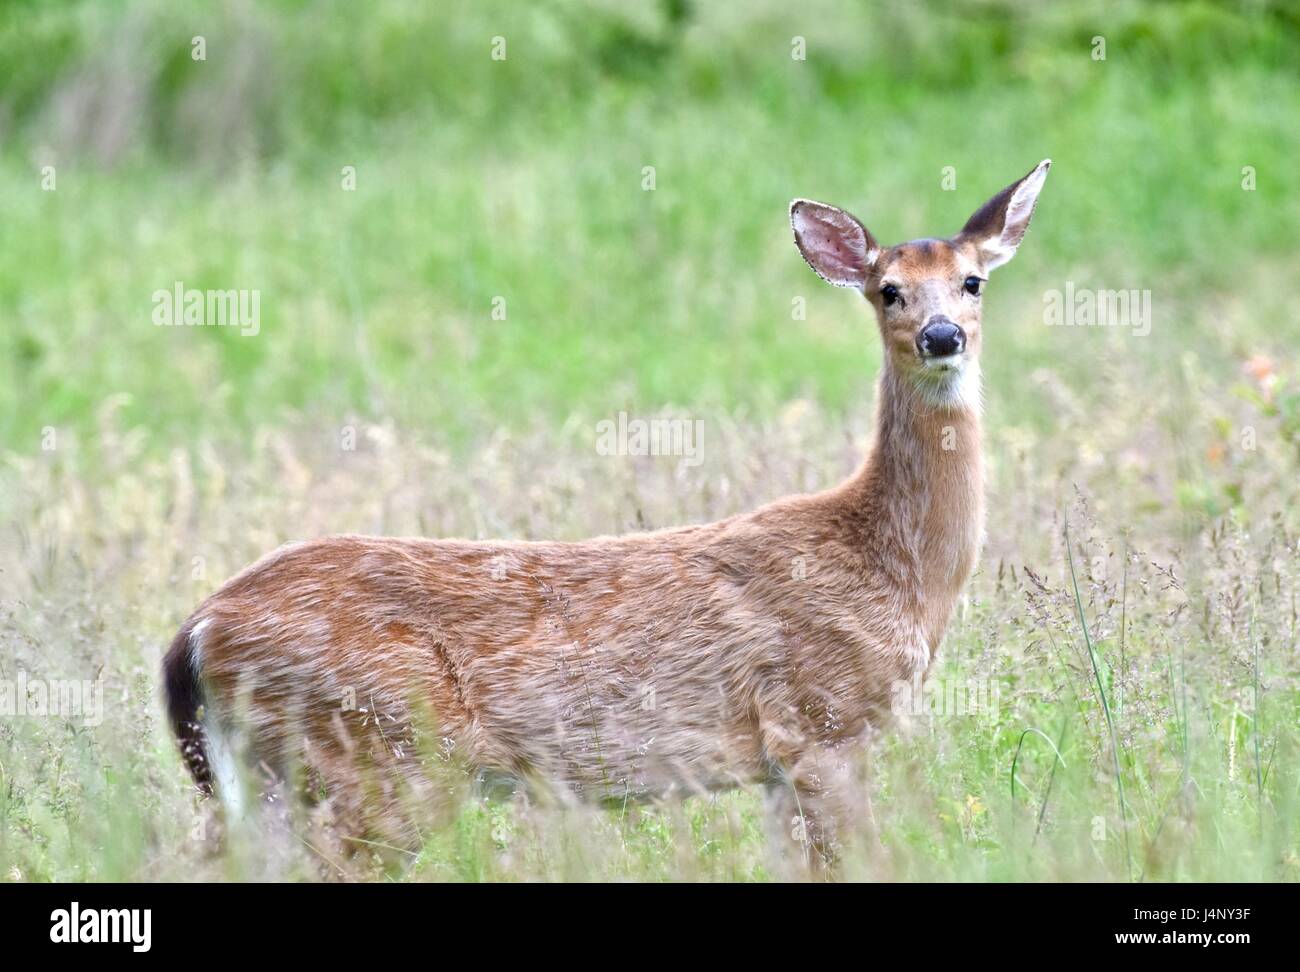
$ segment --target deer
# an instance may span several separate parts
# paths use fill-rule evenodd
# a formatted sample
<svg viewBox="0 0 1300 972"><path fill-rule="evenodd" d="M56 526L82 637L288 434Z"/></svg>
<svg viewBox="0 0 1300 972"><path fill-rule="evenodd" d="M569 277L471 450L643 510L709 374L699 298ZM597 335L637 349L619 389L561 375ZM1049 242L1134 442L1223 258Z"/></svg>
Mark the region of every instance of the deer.
<svg viewBox="0 0 1300 972"><path fill-rule="evenodd" d="M843 850L854 752L890 721L892 691L929 671L984 540L985 508L981 431L981 308L988 273L1012 259L1026 232L1051 163L1046 159L980 207L956 235L881 246L858 218L835 206L797 198L788 210L795 244L812 271L829 284L859 292L873 308L884 350L876 393L874 441L863 463L847 480L821 492L789 496L716 522L572 542L464 540L341 535L284 545L246 568L206 599L183 624L162 661L166 708L184 760L200 791L240 808L248 769L256 764L273 778L306 772L310 791L331 804L340 826L412 841L409 817L440 801L435 766L455 764L455 778L554 788L584 802L669 799L762 785L814 861L831 868Z"/></svg>

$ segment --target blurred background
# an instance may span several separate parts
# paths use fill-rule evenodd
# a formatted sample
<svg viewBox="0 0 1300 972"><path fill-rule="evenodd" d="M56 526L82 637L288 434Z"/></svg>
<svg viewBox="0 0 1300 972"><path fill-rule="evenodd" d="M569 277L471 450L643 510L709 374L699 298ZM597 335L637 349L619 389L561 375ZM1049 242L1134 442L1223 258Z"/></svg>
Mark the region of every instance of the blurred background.
<svg viewBox="0 0 1300 972"><path fill-rule="evenodd" d="M263 0L5 0L0 26L0 689L17 679L91 679L105 690L102 722L0 717L0 876L13 881L340 877L326 827L306 842L253 833L215 853L158 706L158 658L184 617L232 573L284 540L341 532L564 539L718 518L847 476L868 447L879 338L864 302L818 281L792 246L787 203L799 195L849 208L885 243L954 233L981 203L1047 156L1055 163L1017 259L994 274L983 299L989 540L932 676L937 684L993 684L1002 698L997 711L914 720L872 751L875 830L848 875L893 880L1300 880L1300 505L1300 256L1300 7L1288 0L746 2L570 0ZM668 806L556 815L476 802L407 863L408 879L769 878L755 792ZM621 412L702 421L701 462L598 454L596 424ZM155 325L155 294L184 289L258 292L257 328ZM1047 327L1048 301L1068 289L1149 291L1149 327Z"/></svg>
<svg viewBox="0 0 1300 972"><path fill-rule="evenodd" d="M791 248L785 212L792 195L824 199L851 209L885 242L954 232L983 200L1046 156L1057 163L1031 245L994 283L989 309L991 406L1021 421L1047 405L1026 387L1035 367L1057 368L1067 389L1089 385L1113 352L1160 373L1189 351L1219 376L1253 353L1288 355L1295 336L1300 203L1290 184L1300 140L1300 12L1281 0L1163 0L1055 5L1016 0L708 4L691 0L619 2L214 2L11 0L0 13L0 132L5 222L0 251L0 443L33 450L44 426L85 433L105 398L125 392L124 419L155 447L245 433L293 412L390 418L452 441L541 415L553 420L663 405L768 411L796 397L837 409L862 407L879 354L869 312L816 282ZM1044 290L1075 285L1153 290L1153 335L1041 327ZM154 328L150 295L179 281L197 289L260 289L262 325L255 339L217 328ZM791 320L792 297L807 297L807 321ZM1254 191L1243 191L1243 166L1258 172Z"/></svg>

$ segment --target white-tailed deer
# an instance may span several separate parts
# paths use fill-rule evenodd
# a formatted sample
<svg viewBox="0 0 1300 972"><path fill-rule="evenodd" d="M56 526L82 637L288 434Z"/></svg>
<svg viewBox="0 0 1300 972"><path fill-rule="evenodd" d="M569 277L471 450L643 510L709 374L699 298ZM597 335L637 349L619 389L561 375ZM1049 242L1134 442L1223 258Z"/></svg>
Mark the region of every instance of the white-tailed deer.
<svg viewBox="0 0 1300 972"><path fill-rule="evenodd" d="M826 204L796 199L790 211L796 245L825 281L862 292L875 310L885 350L877 397L876 437L870 455L852 478L822 493L789 497L721 522L582 542L498 542L341 536L283 546L230 580L183 624L163 664L168 708L188 766L201 787L238 800L235 767L242 757L282 773L302 766L351 827L390 829L408 799L434 798L424 782L436 761L453 762L475 775L541 783L596 799L622 800L706 791L759 781L790 795L812 844L824 855L834 852L837 787L850 747L887 716L894 686L928 670L981 545L984 519L980 402L981 301L987 272L1011 259L1024 235L1051 162L1045 161L982 206L956 236L882 247L852 215Z"/></svg>

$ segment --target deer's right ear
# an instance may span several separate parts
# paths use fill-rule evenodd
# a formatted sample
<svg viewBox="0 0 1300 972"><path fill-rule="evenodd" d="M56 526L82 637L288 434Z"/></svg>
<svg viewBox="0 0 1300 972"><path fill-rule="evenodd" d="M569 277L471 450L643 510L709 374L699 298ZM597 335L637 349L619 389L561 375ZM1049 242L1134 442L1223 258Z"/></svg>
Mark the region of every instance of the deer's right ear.
<svg viewBox="0 0 1300 972"><path fill-rule="evenodd" d="M1051 159L1045 159L1025 176L996 195L971 217L959 236L974 241L987 269L991 270L1009 261L1015 253L1024 236L1035 208L1037 199L1051 165Z"/></svg>
<svg viewBox="0 0 1300 972"><path fill-rule="evenodd" d="M838 208L810 200L796 199L791 203L790 216L796 244L807 263L822 278L835 286L862 289L869 271L879 255L880 247L862 224L850 214Z"/></svg>

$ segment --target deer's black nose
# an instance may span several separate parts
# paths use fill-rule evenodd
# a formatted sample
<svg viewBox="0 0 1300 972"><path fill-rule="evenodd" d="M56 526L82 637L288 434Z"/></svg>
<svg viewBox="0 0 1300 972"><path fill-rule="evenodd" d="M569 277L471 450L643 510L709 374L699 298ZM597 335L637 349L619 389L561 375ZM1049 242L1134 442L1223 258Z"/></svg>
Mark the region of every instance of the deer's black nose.
<svg viewBox="0 0 1300 972"><path fill-rule="evenodd" d="M939 357L958 354L964 351L966 341L964 331L945 317L936 317L926 324L916 336L916 345L919 353L924 357Z"/></svg>

